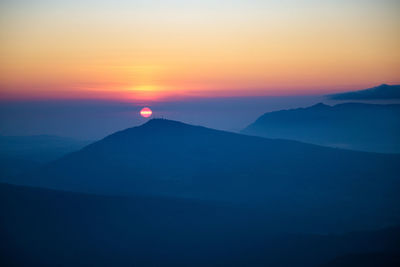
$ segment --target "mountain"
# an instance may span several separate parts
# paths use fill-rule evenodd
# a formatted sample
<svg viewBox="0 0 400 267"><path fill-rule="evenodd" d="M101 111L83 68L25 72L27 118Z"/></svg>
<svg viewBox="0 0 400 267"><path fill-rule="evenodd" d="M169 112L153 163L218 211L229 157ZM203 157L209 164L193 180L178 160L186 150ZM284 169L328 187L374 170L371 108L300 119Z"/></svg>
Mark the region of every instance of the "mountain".
<svg viewBox="0 0 400 267"><path fill-rule="evenodd" d="M400 259L398 251L392 251L388 252L377 252L361 253L357 253L347 254L339 257L325 264L320 265L326 267L351 267L355 266L370 267L386 266L387 267L395 267L400 265Z"/></svg>
<svg viewBox="0 0 400 267"><path fill-rule="evenodd" d="M375 87L362 90L355 91L328 95L329 99L340 100L383 100L396 99L400 99L400 85L392 85L382 84L382 85Z"/></svg>
<svg viewBox="0 0 400 267"><path fill-rule="evenodd" d="M43 164L57 159L66 154L80 149L90 143L89 141L82 141L69 138L48 135L26 136L0 136L0 180L8 177L12 177L38 167Z"/></svg>
<svg viewBox="0 0 400 267"><path fill-rule="evenodd" d="M253 123L243 130L242 133L271 138L279 138L288 139L321 145L342 148L373 152L394 153L400 153L400 105L384 105L353 103L348 103L331 106L320 103L310 107L277 111L264 114Z"/></svg>
<svg viewBox="0 0 400 267"><path fill-rule="evenodd" d="M282 229L303 228L301 229L326 232L389 225L400 220L399 196L400 182L400 155L390 155L359 152L328 148L292 141L268 139L225 132L163 119L153 119L143 125L118 132L49 164L38 170L9 181L11 183L79 192L114 195L168 196L248 205L278 216L271 216L272 220L283 218L296 218L303 223L296 225L281 225Z"/></svg>
<svg viewBox="0 0 400 267"><path fill-rule="evenodd" d="M392 227L378 230L360 231L341 234L308 234L282 233L278 224L273 229L271 217L261 214L258 210L224 204L173 198L151 197L124 197L92 195L0 184L0 266L7 266L308 266L317 266L322 263L331 266L368 266L398 266L400 251L400 226ZM294 224L297 219L289 218Z"/></svg>
<svg viewBox="0 0 400 267"><path fill-rule="evenodd" d="M91 142L89 141L78 140L71 138L54 136L50 135L22 136L0 136L0 155L10 157L25 159L33 159L39 162L49 162L66 154L78 150Z"/></svg>

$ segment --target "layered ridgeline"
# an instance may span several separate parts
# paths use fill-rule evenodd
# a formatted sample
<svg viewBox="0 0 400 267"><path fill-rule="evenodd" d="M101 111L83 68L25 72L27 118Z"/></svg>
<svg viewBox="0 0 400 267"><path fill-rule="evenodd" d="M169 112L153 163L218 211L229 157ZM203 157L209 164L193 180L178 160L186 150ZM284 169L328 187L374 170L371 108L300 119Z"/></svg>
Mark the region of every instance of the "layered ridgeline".
<svg viewBox="0 0 400 267"><path fill-rule="evenodd" d="M10 157L35 160L39 162L47 162L60 157L66 154L77 150L91 143L90 141L77 140L72 138L63 137L48 135L22 136L0 136L0 155Z"/></svg>
<svg viewBox="0 0 400 267"><path fill-rule="evenodd" d="M318 228L323 230L381 226L399 221L400 212L397 204L400 200L398 192L400 188L400 156L358 152L328 148L291 141L267 139L214 130L163 119L154 119L141 126L120 131L50 164L34 172L15 179L13 183L73 191L115 195L140 195L167 196L234 203L247 203L274 214L313 221L308 225L314 232Z"/></svg>
<svg viewBox="0 0 400 267"><path fill-rule="evenodd" d="M264 114L253 123L243 130L242 133L272 138L276 138L289 139L327 146L366 151L374 152L393 153L400 153L400 105L384 105L353 103L348 103L331 106L320 103L311 107L277 111Z"/></svg>
<svg viewBox="0 0 400 267"><path fill-rule="evenodd" d="M328 95L329 98L337 100L396 100L400 100L400 85L391 85L383 84L378 86L371 88L360 90L349 92Z"/></svg>
<svg viewBox="0 0 400 267"><path fill-rule="evenodd" d="M89 144L90 142L70 138L47 135L25 136L4 136L0 135L0 181L27 171L48 162L52 161L72 152L80 149Z"/></svg>
<svg viewBox="0 0 400 267"><path fill-rule="evenodd" d="M308 266L331 263L327 266L399 266L400 258L400 227L394 227L386 229L363 231L342 234L326 234L312 233L304 234L282 233L282 223L274 222L275 218L262 214L256 209L247 209L212 203L181 199L154 197L155 198L102 196L23 187L0 184L0 266L7 266ZM294 226L299 220L293 217L290 220Z"/></svg>

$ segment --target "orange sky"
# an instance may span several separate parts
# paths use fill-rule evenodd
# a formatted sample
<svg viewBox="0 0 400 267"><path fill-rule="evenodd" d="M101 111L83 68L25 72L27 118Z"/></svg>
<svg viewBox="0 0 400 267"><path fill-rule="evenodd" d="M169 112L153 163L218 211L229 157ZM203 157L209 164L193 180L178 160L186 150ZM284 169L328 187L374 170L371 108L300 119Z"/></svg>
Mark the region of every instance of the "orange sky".
<svg viewBox="0 0 400 267"><path fill-rule="evenodd" d="M368 87L384 83L400 83L400 5L398 1L390 0L373 1L369 0L305 1L283 0L279 1L239 0L204 1L184 0L159 1L153 0L113 1L97 0L65 1L51 0L5 0L0 3L0 98L28 99L35 98L99 98L129 100L155 100L191 96L208 97L219 96L313 94Z"/></svg>

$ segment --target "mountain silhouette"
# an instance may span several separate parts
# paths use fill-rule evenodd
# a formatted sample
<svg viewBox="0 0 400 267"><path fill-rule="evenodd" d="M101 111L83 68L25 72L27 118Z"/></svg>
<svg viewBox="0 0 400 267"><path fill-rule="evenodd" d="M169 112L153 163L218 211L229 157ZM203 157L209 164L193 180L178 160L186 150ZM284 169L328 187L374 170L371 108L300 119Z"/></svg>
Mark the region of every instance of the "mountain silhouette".
<svg viewBox="0 0 400 267"><path fill-rule="evenodd" d="M356 262L363 262L363 266L397 266L386 264L399 261L400 226L370 231L360 231L342 234L303 234L282 232L279 222L274 224L274 218L255 209L240 208L229 205L173 198L151 197L132 197L102 196L0 184L0 266L7 266L308 266L317 266L328 262L330 266L358 266ZM365 259L374 259L375 264L365 264ZM286 218L294 225L299 221L295 218Z"/></svg>
<svg viewBox="0 0 400 267"><path fill-rule="evenodd" d="M331 106L320 103L310 107L277 111L264 114L253 123L243 130L242 133L272 138L280 138L300 141L327 146L359 150L364 151L390 153L400 153L400 105L385 105L354 103L347 103Z"/></svg>
<svg viewBox="0 0 400 267"><path fill-rule="evenodd" d="M45 163L52 161L72 152L82 148L90 143L89 141L78 140L70 138L47 135L23 136L4 136L0 135L0 181L4 180L35 168Z"/></svg>
<svg viewBox="0 0 400 267"><path fill-rule="evenodd" d="M77 150L91 143L90 141L77 140L72 138L49 135L18 136L4 136L0 135L0 157L16 158L18 159L33 160L37 162L48 162L56 159L66 154Z"/></svg>
<svg viewBox="0 0 400 267"><path fill-rule="evenodd" d="M153 119L143 125L118 132L62 158L35 171L14 179L11 183L71 191L113 195L165 196L234 203L256 206L273 214L278 213L282 216L302 217L306 220L311 216L320 215L319 219L307 225L314 230L321 226L321 230L360 227L370 227L398 220L393 214L400 214L397 203L400 199L398 193L400 182L398 174L400 169L400 156L349 151L322 147L293 141L266 139L210 129L162 119ZM331 219L340 216L341 222Z"/></svg>
<svg viewBox="0 0 400 267"><path fill-rule="evenodd" d="M400 99L400 85L391 85L383 84L378 86L371 88L355 91L328 95L329 99L340 100L383 100L396 99Z"/></svg>

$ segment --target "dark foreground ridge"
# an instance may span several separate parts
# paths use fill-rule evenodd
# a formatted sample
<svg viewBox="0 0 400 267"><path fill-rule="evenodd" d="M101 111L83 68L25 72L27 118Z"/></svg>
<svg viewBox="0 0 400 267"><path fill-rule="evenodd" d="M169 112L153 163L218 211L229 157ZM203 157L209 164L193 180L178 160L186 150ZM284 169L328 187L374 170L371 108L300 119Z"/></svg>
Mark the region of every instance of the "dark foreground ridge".
<svg viewBox="0 0 400 267"><path fill-rule="evenodd" d="M323 263L332 266L371 266L398 266L400 251L400 227L394 227L373 231L364 231L335 235L280 233L271 229L271 217L262 215L256 210L229 205L183 199L152 197L117 197L82 194L0 184L0 266L7 266L308 266L317 266Z"/></svg>

